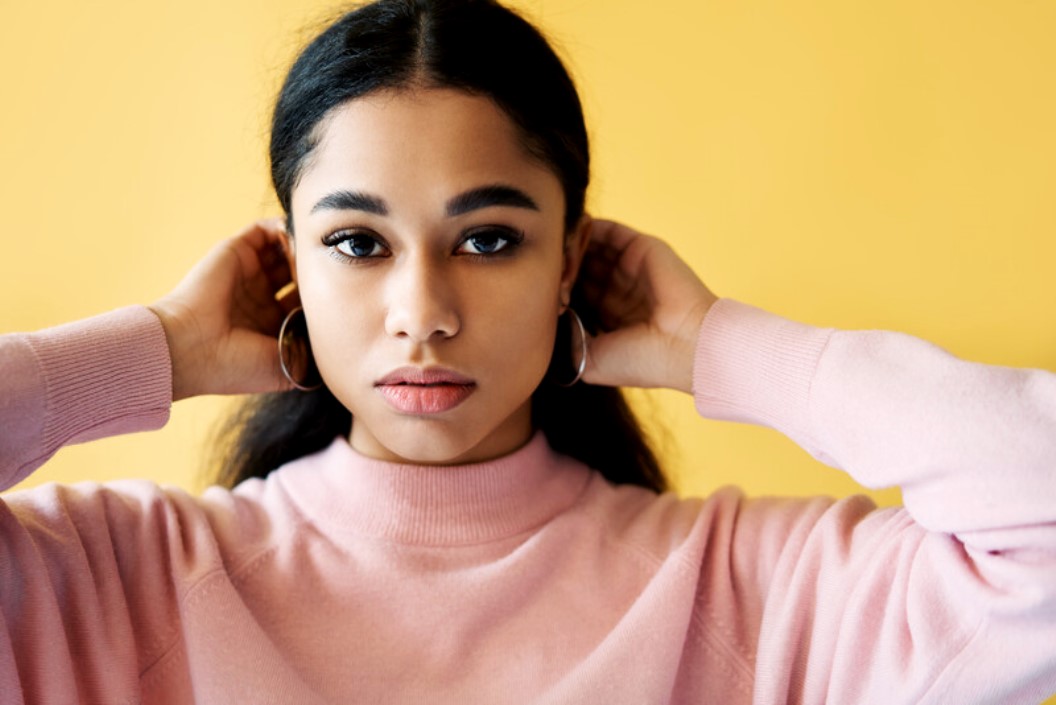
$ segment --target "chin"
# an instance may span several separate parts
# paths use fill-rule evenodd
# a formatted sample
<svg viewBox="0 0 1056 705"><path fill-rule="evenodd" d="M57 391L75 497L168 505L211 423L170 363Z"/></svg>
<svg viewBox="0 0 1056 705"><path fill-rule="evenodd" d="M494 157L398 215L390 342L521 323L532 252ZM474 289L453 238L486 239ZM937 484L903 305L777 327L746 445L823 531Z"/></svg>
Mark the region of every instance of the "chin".
<svg viewBox="0 0 1056 705"><path fill-rule="evenodd" d="M479 409L472 413L457 413L445 418L438 416L405 416L388 413L376 415L357 415L353 412L353 431L349 438L357 450L365 455L400 463L423 465L454 465L478 463L507 455L527 443L532 434L530 410L530 402L526 402L514 412L495 422L502 414L486 413ZM356 423L362 424L360 434L356 433Z"/></svg>

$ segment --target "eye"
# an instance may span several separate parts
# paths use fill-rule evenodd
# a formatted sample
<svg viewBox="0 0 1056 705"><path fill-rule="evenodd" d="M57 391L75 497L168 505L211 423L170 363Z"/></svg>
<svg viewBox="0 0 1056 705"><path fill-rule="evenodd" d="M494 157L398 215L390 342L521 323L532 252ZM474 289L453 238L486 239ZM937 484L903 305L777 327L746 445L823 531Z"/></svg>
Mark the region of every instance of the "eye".
<svg viewBox="0 0 1056 705"><path fill-rule="evenodd" d="M364 257L377 256L383 249L377 240L367 235L352 235L336 243L336 249L343 254L352 257L360 258Z"/></svg>
<svg viewBox="0 0 1056 705"><path fill-rule="evenodd" d="M464 238L457 251L462 254L479 255L494 255L507 250L511 250L523 240L523 236L513 231L500 228L486 228L473 231Z"/></svg>
<svg viewBox="0 0 1056 705"><path fill-rule="evenodd" d="M344 231L331 234L323 239L323 244L333 248L343 256L354 259L361 259L385 256L387 249L377 237L367 234Z"/></svg>

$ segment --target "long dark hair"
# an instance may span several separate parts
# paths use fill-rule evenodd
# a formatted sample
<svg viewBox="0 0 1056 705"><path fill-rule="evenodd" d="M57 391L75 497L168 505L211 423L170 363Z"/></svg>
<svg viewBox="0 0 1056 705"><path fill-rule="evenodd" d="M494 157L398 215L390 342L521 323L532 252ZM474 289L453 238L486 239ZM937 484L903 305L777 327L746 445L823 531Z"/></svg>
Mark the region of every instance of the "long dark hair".
<svg viewBox="0 0 1056 705"><path fill-rule="evenodd" d="M589 144L578 93L565 67L540 32L516 13L491 0L379 0L345 14L314 39L298 57L281 88L273 114L270 147L272 181L292 234L291 195L309 155L318 144L320 122L336 106L379 90L416 86L455 88L492 99L517 125L525 148L558 176L565 194L565 231L570 234L582 216L589 177ZM581 384L566 388L553 382L557 361L532 397L532 424L543 431L551 447L598 470L614 484L635 484L661 493L667 483L639 424L619 389ZM293 391L252 397L231 418L225 428L226 450L217 482L229 488L249 477L263 477L284 463L324 448L338 435L349 435L353 419L325 386L313 392ZM571 303L591 332L599 331L596 309L576 286ZM555 360L566 360L570 347L567 336L558 335ZM566 381L572 376L566 369L560 373Z"/></svg>

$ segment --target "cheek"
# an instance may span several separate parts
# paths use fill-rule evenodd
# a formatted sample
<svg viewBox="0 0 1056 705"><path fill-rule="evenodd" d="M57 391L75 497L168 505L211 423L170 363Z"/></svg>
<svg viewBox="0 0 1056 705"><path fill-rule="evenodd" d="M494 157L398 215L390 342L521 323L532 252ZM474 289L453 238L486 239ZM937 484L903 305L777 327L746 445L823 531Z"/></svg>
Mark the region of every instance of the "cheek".
<svg viewBox="0 0 1056 705"><path fill-rule="evenodd" d="M312 347L316 362L328 386L341 385L339 378L358 368L351 361L361 359L373 331L380 328L382 319L376 296L370 295L371 285L361 277L351 277L332 261L320 263L298 263L298 287L301 303L305 310Z"/></svg>
<svg viewBox="0 0 1056 705"><path fill-rule="evenodd" d="M481 297L482 302L489 301L489 339L498 363L504 365L511 375L536 384L541 380L549 364L554 344L558 314L557 277L532 276L523 282L507 281L491 293L490 297Z"/></svg>
<svg viewBox="0 0 1056 705"><path fill-rule="evenodd" d="M507 329L523 343L527 349L548 351L552 347L557 310L556 303L548 297L542 297L538 291L532 291L528 296L518 297L514 305L507 310L504 317Z"/></svg>

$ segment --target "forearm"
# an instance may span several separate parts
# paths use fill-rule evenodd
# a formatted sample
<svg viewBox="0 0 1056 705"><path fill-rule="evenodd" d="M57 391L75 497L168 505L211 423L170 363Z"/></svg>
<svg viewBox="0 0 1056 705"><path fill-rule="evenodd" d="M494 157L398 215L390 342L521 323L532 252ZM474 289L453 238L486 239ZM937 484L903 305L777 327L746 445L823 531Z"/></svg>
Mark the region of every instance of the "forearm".
<svg viewBox="0 0 1056 705"><path fill-rule="evenodd" d="M1056 483L1052 472L1056 451L1056 375L1044 371L1000 368L962 361L931 344L904 334L879 331L840 331L810 327L728 300L719 303L702 326L693 375L697 409L705 416L767 425L783 432L822 462L844 469L866 487L900 486L913 518L930 530L957 533L1034 525L1036 537L1047 533L1038 526L1056 521ZM1034 540L1025 535L1003 537L1014 545L1031 545Z"/></svg>
<svg viewBox="0 0 1056 705"><path fill-rule="evenodd" d="M116 434L158 428L167 421L172 392L171 369L165 336L158 318L144 307L129 307L89 319L33 333L0 336L0 460L0 488L12 487L63 446Z"/></svg>

